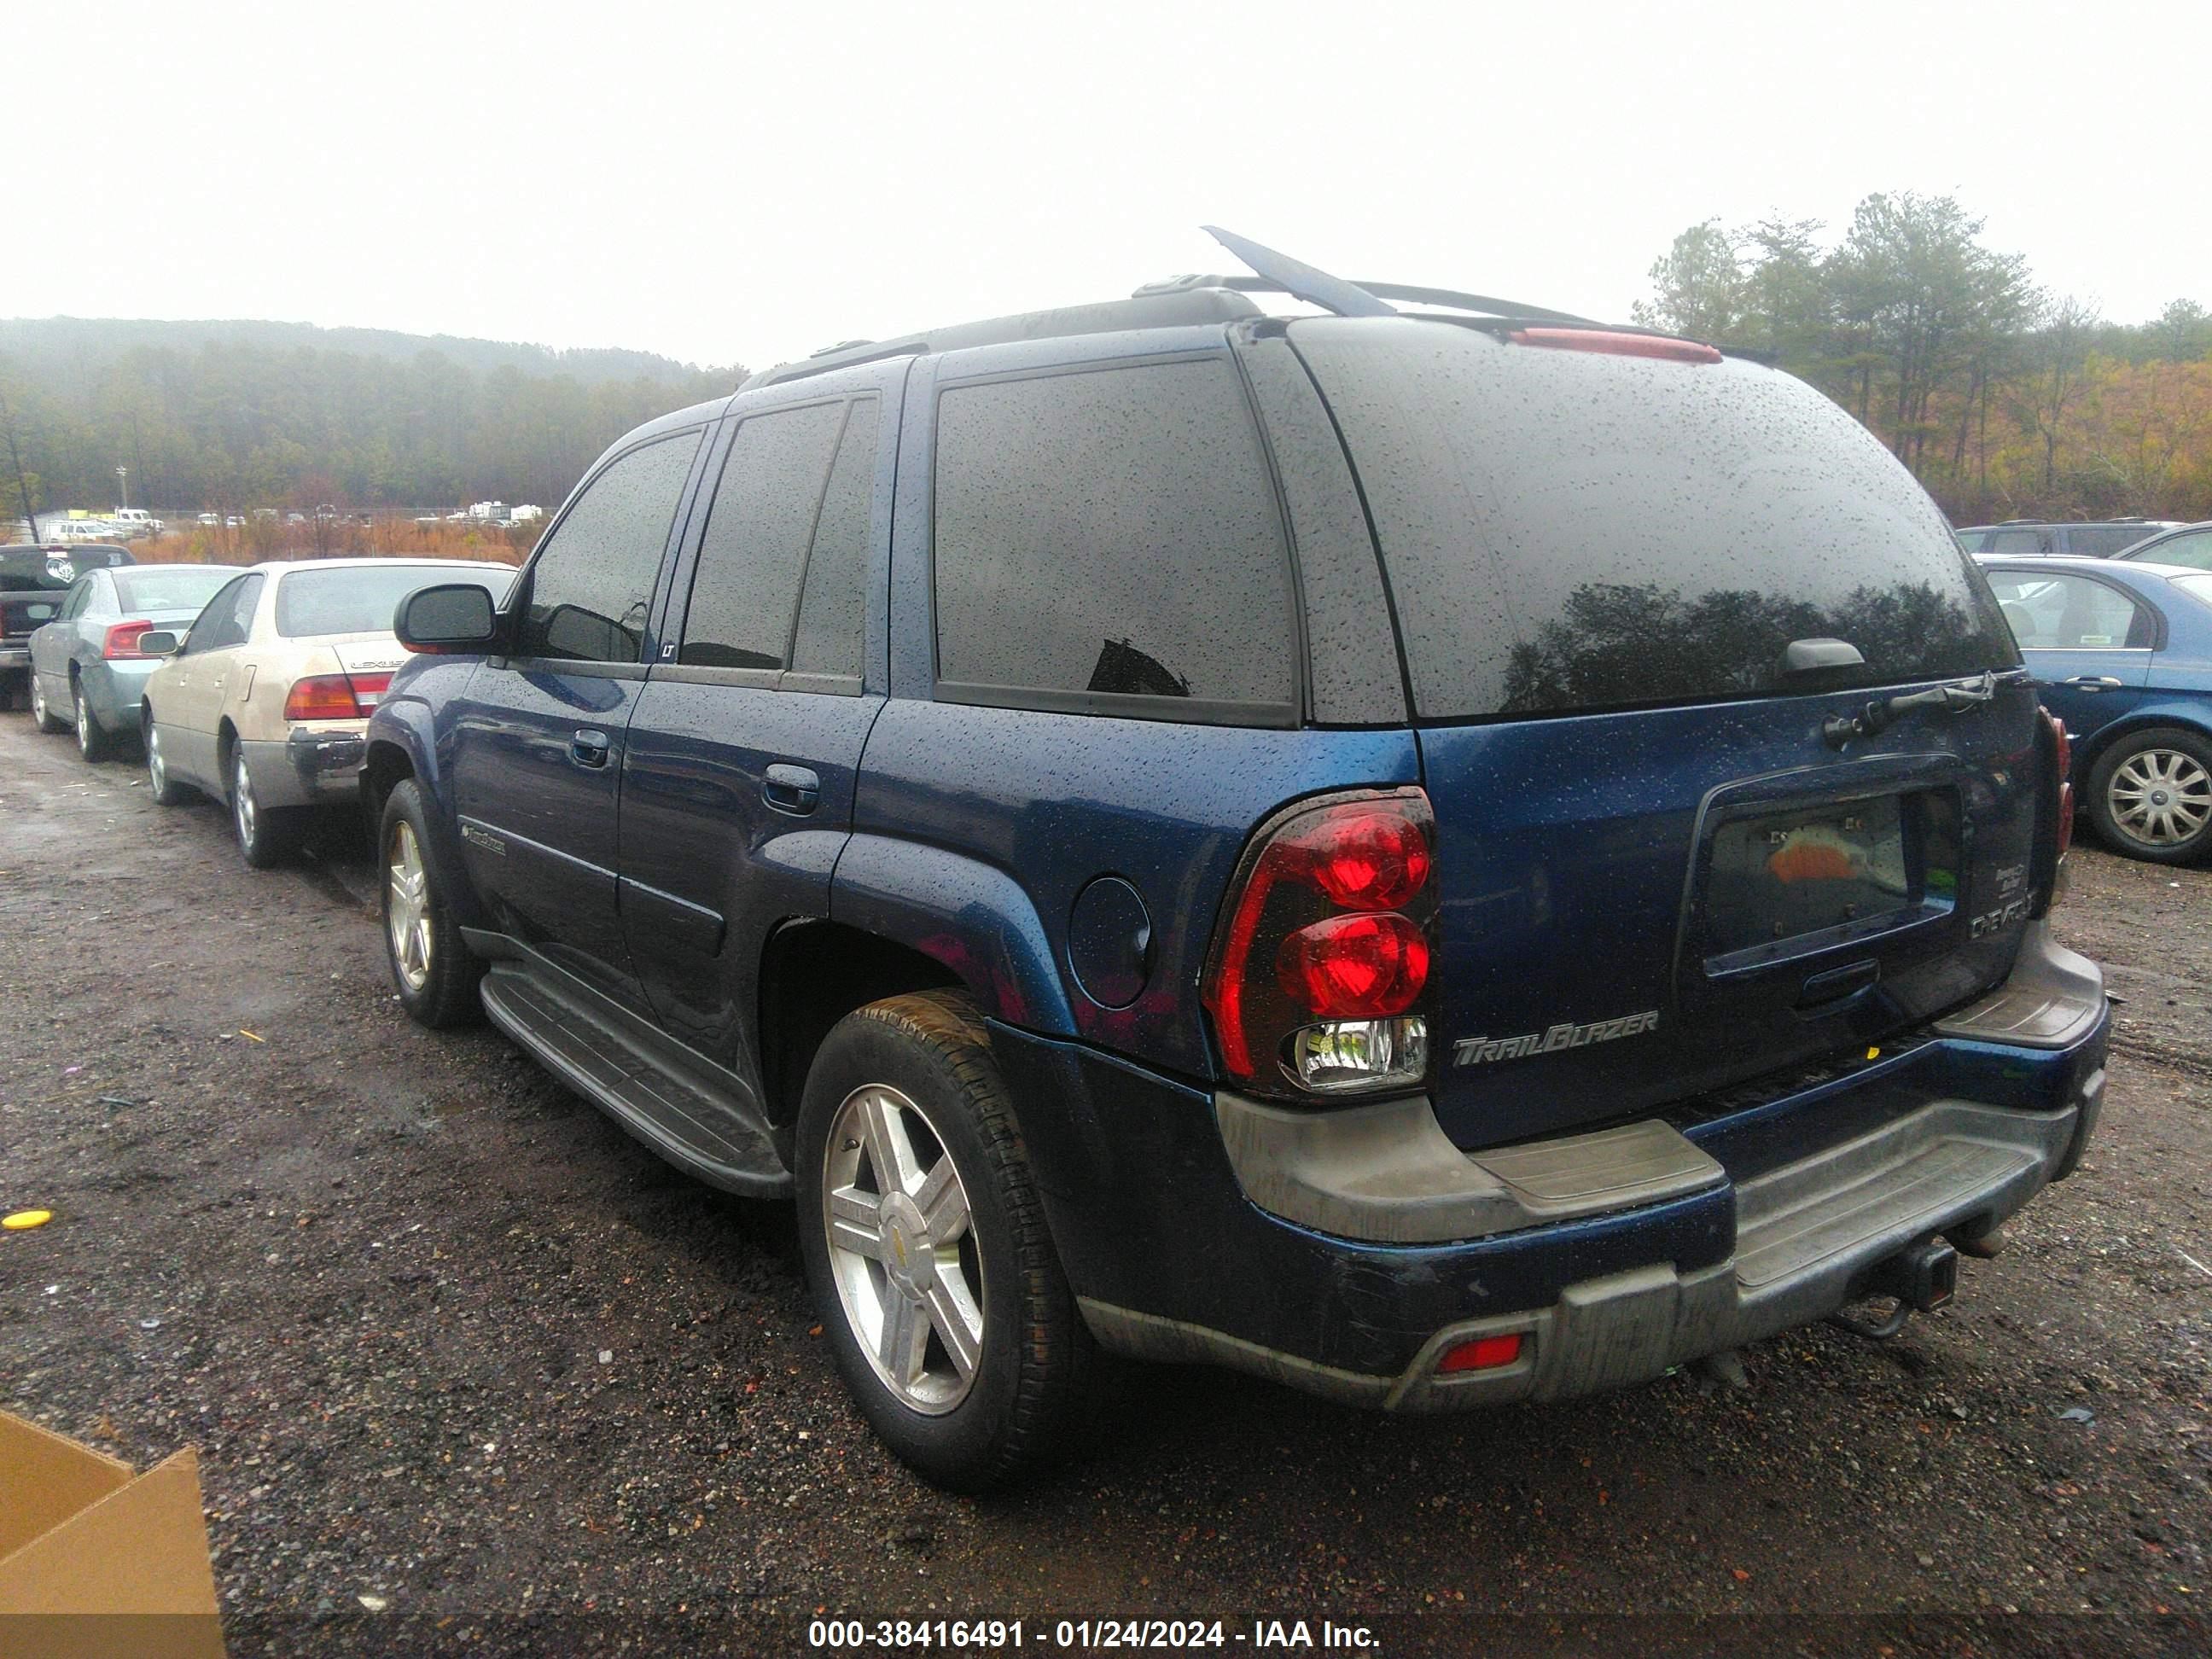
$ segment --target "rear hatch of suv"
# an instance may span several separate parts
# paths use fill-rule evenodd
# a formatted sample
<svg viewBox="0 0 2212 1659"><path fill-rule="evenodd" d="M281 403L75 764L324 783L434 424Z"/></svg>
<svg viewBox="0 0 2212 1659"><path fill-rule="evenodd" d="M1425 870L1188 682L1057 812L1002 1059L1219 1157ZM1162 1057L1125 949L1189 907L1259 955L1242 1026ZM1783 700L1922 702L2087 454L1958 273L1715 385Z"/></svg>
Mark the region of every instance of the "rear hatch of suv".
<svg viewBox="0 0 2212 1659"><path fill-rule="evenodd" d="M2038 777L2033 691L2015 674L1965 710L1904 710L1879 732L1838 742L1827 724L1929 686L2018 668L2020 658L1987 587L1917 483L1840 409L1788 374L1694 349L1666 357L1634 336L1481 328L1443 320L1305 319L1289 333L1338 421L1376 528L1404 653L1439 843L1433 1098L1445 1132L1470 1149L1605 1123L1893 1038L2003 978L2026 924Z"/></svg>

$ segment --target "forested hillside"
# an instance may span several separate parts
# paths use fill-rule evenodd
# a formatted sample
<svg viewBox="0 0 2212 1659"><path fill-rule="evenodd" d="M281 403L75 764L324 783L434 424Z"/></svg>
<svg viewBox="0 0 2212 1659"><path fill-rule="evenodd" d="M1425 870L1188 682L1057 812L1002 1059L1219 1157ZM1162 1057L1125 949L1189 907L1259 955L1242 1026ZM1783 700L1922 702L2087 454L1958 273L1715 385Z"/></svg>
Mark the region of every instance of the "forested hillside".
<svg viewBox="0 0 2212 1659"><path fill-rule="evenodd" d="M1837 239L1825 246L1820 222L1772 220L1733 228L1714 220L1686 229L1650 270L1655 296L1635 308L1638 321L1760 352L1828 392L1888 444L1959 523L2017 516L2077 517L2131 514L2189 520L2212 518L2212 315L2193 300L2175 299L2156 319L2129 325L2101 319L2093 299L2055 294L2038 285L2024 258L1984 246L1983 225L1952 198L1869 195ZM2113 239L2113 258L2124 258L2124 238Z"/></svg>
<svg viewBox="0 0 2212 1659"><path fill-rule="evenodd" d="M59 319L0 321L0 423L16 453L0 449L0 504L11 519L21 507L17 461L39 511L115 506L118 465L128 467L131 502L161 508L240 512L254 506L435 507L486 498L555 505L605 444L647 416L732 390L744 369L704 368L629 350L554 351L534 346L262 322L183 323Z"/></svg>

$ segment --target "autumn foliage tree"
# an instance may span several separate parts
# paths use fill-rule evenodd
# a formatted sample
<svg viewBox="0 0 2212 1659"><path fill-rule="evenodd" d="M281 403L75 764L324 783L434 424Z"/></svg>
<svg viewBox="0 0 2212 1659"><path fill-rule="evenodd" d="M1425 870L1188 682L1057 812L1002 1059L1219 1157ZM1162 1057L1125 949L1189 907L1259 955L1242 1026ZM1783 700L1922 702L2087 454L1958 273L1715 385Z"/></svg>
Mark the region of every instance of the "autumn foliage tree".
<svg viewBox="0 0 2212 1659"><path fill-rule="evenodd" d="M1983 223L1952 198L1903 193L1867 196L1832 246L1822 247L1819 222L1775 220L1731 228L1713 219L1686 228L1650 270L1651 297L1634 307L1637 321L1755 352L1813 382L1860 419L1907 465L1958 522L2012 516L2212 517L2212 314L2193 301L2176 300L2156 319L2134 326L2101 320L2093 302L2039 289L2022 257L1986 246Z"/></svg>

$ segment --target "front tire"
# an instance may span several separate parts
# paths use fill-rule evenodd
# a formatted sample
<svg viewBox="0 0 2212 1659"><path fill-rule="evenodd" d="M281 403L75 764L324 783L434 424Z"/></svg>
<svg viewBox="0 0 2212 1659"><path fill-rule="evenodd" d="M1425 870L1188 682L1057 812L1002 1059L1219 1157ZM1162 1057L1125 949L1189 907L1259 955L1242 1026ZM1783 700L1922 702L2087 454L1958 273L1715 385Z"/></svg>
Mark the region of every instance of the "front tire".
<svg viewBox="0 0 2212 1659"><path fill-rule="evenodd" d="M268 869L282 864L297 848L300 829L298 811L263 807L256 796L242 744L234 744L230 763L230 803L233 827L242 857L250 868Z"/></svg>
<svg viewBox="0 0 2212 1659"><path fill-rule="evenodd" d="M38 731L47 735L57 735L68 729L68 722L53 713L48 703L40 678L33 669L29 674L31 710Z"/></svg>
<svg viewBox="0 0 2212 1659"><path fill-rule="evenodd" d="M2171 865L2193 864L2212 854L2212 744L2197 733L2175 727L2155 727L2119 739L2099 758L2089 780L2087 810L2100 836L2115 851L2149 862Z"/></svg>
<svg viewBox="0 0 2212 1659"><path fill-rule="evenodd" d="M1098 1358L1052 1243L1016 1116L975 1004L958 992L933 991L887 999L847 1015L824 1040L809 1073L796 1133L800 1241L806 1271L842 1375L875 1431L894 1453L937 1485L971 1492L1003 1486L1050 1465L1071 1450L1096 1385Z"/></svg>
<svg viewBox="0 0 2212 1659"><path fill-rule="evenodd" d="M403 1007L415 1022L430 1029L446 1029L472 1021L480 1012L478 989L485 965L467 949L429 862L427 820L418 785L410 778L395 785L386 802L377 832L384 933L388 965Z"/></svg>

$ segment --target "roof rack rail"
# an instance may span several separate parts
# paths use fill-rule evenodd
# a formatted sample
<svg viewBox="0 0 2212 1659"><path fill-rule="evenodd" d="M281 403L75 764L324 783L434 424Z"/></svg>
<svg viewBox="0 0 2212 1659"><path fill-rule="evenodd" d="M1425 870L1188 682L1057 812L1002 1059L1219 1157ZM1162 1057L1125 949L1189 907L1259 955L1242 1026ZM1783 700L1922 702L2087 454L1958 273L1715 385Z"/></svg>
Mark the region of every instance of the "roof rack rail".
<svg viewBox="0 0 2212 1659"><path fill-rule="evenodd" d="M1468 311L1512 321L1598 326L1592 319L1558 310L1449 289L1398 283L1349 282L1217 226L1201 227L1255 273L1251 276L1186 276L1139 287L1126 300L1036 311L933 329L882 341L848 340L748 376L738 391L812 376L872 362L1006 342L1127 330L1235 321L1264 313L1246 295L1279 292L1341 316L1398 316L1391 300Z"/></svg>
<svg viewBox="0 0 2212 1659"><path fill-rule="evenodd" d="M1493 318L1595 325L1595 319L1502 298L1427 286L1361 279L1352 285L1378 299L1472 312ZM1245 293L1290 293L1285 285L1265 277L1194 273L1139 286L1133 298L1210 288L1225 289Z"/></svg>

